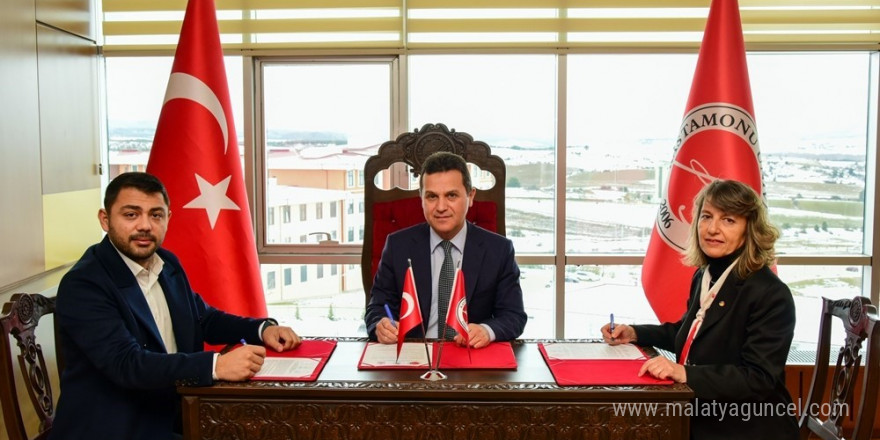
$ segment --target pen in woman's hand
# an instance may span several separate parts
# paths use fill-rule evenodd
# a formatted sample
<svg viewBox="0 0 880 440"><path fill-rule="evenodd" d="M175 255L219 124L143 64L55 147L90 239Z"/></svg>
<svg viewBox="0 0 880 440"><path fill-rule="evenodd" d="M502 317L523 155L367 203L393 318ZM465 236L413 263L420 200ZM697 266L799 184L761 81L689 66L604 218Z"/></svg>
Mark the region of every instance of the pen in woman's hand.
<svg viewBox="0 0 880 440"><path fill-rule="evenodd" d="M614 321L614 315L612 312L610 315L610 321L609 332L611 335L611 340L614 341L615 339L613 335L615 326Z"/></svg>

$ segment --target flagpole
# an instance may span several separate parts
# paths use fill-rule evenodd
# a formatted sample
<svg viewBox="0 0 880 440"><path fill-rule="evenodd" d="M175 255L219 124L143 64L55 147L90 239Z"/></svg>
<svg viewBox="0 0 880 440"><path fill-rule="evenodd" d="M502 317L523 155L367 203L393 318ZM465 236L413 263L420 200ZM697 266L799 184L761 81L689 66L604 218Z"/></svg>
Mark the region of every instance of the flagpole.
<svg viewBox="0 0 880 440"><path fill-rule="evenodd" d="M432 361L431 351L428 347L428 341L424 318L420 323L423 335L423 341L425 348L429 366L429 370L421 375L420 378L424 380L433 381L446 380L446 375L434 368L433 359ZM409 269L412 273L412 264L411 259L407 259L409 265ZM441 349L442 351L442 344Z"/></svg>
<svg viewBox="0 0 880 440"><path fill-rule="evenodd" d="M426 334L426 329L424 319L422 319L420 323L423 335L423 341L426 352L427 359L429 364L429 370L433 369L432 362L432 358L428 346L428 342ZM407 259L410 271L412 271L412 264L411 259Z"/></svg>

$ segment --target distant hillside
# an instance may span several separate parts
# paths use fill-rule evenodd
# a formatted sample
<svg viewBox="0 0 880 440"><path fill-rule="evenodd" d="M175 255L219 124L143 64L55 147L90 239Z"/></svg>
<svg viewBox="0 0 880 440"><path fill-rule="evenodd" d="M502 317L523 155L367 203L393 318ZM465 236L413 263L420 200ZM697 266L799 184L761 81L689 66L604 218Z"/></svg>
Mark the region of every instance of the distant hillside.
<svg viewBox="0 0 880 440"><path fill-rule="evenodd" d="M270 144L280 143L281 144L328 144L343 145L347 144L347 138L345 134L336 132L281 130L269 130L267 138ZM114 145L119 145L123 144L130 148L133 140L135 144L145 142L147 150L152 141L155 133L155 127L133 126L127 126L123 127L111 127L108 131L112 150ZM239 141L240 143L243 139L239 133Z"/></svg>

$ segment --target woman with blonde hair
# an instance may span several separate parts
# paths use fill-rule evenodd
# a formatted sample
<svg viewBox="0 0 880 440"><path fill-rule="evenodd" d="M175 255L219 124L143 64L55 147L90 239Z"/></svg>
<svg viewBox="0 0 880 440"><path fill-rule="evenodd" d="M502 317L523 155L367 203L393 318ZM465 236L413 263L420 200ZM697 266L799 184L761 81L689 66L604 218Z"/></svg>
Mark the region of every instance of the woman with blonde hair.
<svg viewBox="0 0 880 440"><path fill-rule="evenodd" d="M784 370L794 331L795 309L790 289L770 270L775 258L774 244L780 233L769 222L765 205L759 195L748 185L733 180L716 180L705 186L695 199L690 239L682 261L697 268L692 279L687 310L678 322L658 325L617 325L611 333L609 324L602 327L603 338L610 344L634 343L641 346L654 346L676 353L677 363L661 356L646 361L639 373L687 384L695 393L691 411L691 439L797 439L798 435L795 407L785 386Z"/></svg>

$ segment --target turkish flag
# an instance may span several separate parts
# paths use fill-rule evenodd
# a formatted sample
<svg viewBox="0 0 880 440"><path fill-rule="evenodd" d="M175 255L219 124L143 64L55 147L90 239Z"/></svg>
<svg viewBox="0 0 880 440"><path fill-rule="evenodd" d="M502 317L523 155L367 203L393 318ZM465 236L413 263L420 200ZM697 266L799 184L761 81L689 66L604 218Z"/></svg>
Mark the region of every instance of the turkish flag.
<svg viewBox="0 0 880 440"><path fill-rule="evenodd" d="M469 347L468 323L467 306L464 276L460 268L456 271L448 307L447 314L445 319L446 325L450 327L462 336L464 345Z"/></svg>
<svg viewBox="0 0 880 440"><path fill-rule="evenodd" d="M647 299L661 323L679 321L685 311L690 282L695 269L681 263L681 253L688 245L694 197L705 185L716 179L736 180L747 184L763 195L762 175L757 132L756 128L738 4L736 0L713 0L711 5L685 113L679 131L667 184L658 212L642 269L642 282Z"/></svg>
<svg viewBox="0 0 880 440"><path fill-rule="evenodd" d="M418 300L418 297L414 281L412 267L407 269L404 281L398 329L397 356L399 357L405 338L406 333L422 324L422 317Z"/></svg>
<svg viewBox="0 0 880 440"><path fill-rule="evenodd" d="M161 179L169 192L172 213L168 230L163 246L173 252L180 258L193 288L211 305L227 312L249 317L265 317L267 313L234 123L213 0L189 0L146 171Z"/></svg>

